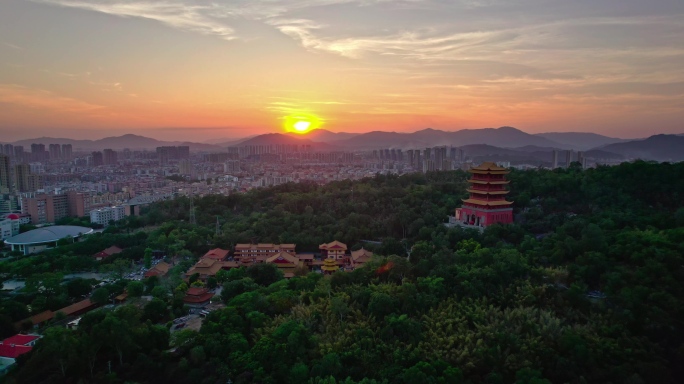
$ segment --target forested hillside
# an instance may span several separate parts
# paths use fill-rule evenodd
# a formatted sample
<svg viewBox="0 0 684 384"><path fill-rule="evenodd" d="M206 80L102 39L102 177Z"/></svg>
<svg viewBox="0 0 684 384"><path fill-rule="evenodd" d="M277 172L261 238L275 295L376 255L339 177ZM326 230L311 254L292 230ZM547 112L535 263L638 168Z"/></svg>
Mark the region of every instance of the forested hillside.
<svg viewBox="0 0 684 384"><path fill-rule="evenodd" d="M680 383L684 375L684 164L633 163L587 170L513 171L509 177L517 224L490 227L484 233L443 226L465 195L467 173L459 171L377 177L356 182L342 181L325 185L291 184L224 197L210 196L195 200L197 226L188 224L190 200L180 199L154 204L140 217L47 255L0 263L0 271L11 276L31 276L57 270L90 267L91 260L79 264L79 260L107 246L127 242L128 250L117 259L142 259L145 248L160 249L189 258L175 269L188 268L194 258L211 249L252 241L297 244L297 252L315 251L321 243L339 240L357 249L363 246L376 252L372 262L352 272L340 272L328 277L313 273L285 280L276 268L266 264L230 271L222 280L225 309L214 311L205 320L200 331L182 330L171 335L164 321L179 313L178 291L183 284L175 273L169 282L144 282L160 309L127 305L85 314L77 331L52 326L30 354L20 357L18 367L3 379L8 383L364 383ZM37 299L29 294L2 303L1 317ZM221 235L213 233L217 217L221 225ZM41 303L46 308L62 304ZM154 286L168 287L167 294Z"/></svg>

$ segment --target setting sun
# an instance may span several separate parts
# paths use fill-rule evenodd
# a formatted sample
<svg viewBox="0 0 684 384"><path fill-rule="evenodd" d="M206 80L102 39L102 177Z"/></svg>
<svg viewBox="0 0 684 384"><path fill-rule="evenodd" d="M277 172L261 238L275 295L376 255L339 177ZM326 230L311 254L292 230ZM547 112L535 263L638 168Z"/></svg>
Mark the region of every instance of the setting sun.
<svg viewBox="0 0 684 384"><path fill-rule="evenodd" d="M298 134L305 134L311 131L319 128L322 124L322 120L317 116L313 114L307 113L299 113L283 117L283 124L285 131Z"/></svg>
<svg viewBox="0 0 684 384"><path fill-rule="evenodd" d="M311 124L310 122L306 121L299 121L294 124L294 129L299 132L305 132L310 128Z"/></svg>

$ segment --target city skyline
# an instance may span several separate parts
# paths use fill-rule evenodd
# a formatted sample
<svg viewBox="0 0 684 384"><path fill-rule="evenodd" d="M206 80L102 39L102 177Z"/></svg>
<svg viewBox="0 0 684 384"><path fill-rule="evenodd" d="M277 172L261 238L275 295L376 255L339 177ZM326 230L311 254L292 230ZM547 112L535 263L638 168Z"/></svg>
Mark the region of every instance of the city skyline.
<svg viewBox="0 0 684 384"><path fill-rule="evenodd" d="M0 142L45 136L95 139L133 133L165 140L201 142L213 138L241 138L256 134L282 132L285 121L304 119L332 132L414 131L430 127L447 131L511 125L529 133L562 131L591 132L622 138L646 137L658 133L683 133L680 121L684 118L684 51L680 48L684 32L684 3L669 0L651 4L635 1L551 3L544 1L374 1L370 0L280 1L221 1L201 5L188 1L5 0L0 6Z"/></svg>

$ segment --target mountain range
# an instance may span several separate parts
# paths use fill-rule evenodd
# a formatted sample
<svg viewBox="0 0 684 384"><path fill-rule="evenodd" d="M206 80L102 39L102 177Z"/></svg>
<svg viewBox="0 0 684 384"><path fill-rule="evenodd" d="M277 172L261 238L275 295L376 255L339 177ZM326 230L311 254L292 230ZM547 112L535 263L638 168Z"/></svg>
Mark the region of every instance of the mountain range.
<svg viewBox="0 0 684 384"><path fill-rule="evenodd" d="M637 158L660 161L684 161L684 136L680 135L672 135L658 134L643 140L631 141L607 145L600 148L600 150L618 154L632 158Z"/></svg>
<svg viewBox="0 0 684 384"><path fill-rule="evenodd" d="M155 139L132 134L126 134L121 136L109 137L97 140L83 140L63 138L58 138L44 137L17 141L10 144L24 146L25 150L29 150L32 143L43 144L47 147L50 144L72 144L74 151L83 150L100 150L108 148L113 149L121 149L128 148L133 150L150 149L154 150L156 147L165 146L175 146L188 145L192 151L217 151L223 148L216 145L201 143L169 141L162 141Z"/></svg>
<svg viewBox="0 0 684 384"><path fill-rule="evenodd" d="M684 135L656 135L645 139L629 140L610 137L592 133L574 132L552 132L536 134L530 134L512 127L499 128L469 129L454 131L446 131L429 128L410 133L376 131L358 134L341 132L337 133L321 129L314 130L304 135L292 133L274 133L251 136L243 139L220 142L214 140L210 143L178 142L163 141L132 134L95 140L80 140L47 137L17 141L13 145L22 145L28 150L32 143L53 144L72 144L75 150L101 150L106 148L119 149L153 149L160 146L188 145L192 151L220 152L231 146L262 145L310 145L315 150L367 150L388 148L403 149L421 149L442 145L466 148L470 156L506 156L521 159L527 158L547 161L552 150L582 150L590 157L613 160L635 158L662 161L684 161Z"/></svg>

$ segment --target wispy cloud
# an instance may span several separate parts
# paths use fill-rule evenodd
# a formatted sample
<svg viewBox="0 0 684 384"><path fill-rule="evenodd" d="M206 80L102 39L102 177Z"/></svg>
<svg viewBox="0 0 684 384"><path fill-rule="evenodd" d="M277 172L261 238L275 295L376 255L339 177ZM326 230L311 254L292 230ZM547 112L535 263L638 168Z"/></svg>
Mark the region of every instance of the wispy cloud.
<svg viewBox="0 0 684 384"><path fill-rule="evenodd" d="M67 7L76 8L99 12L122 17L135 17L154 20L176 28L207 35L215 35L227 40L233 39L234 30L224 22L212 16L222 14L222 8L215 4L199 5L195 3L188 4L181 2L153 1L86 1L58 0L34 0L34 1Z"/></svg>
<svg viewBox="0 0 684 384"><path fill-rule="evenodd" d="M49 91L40 89L34 89L19 85L13 84L0 84L0 103L6 103L18 105L26 107L57 112L70 112L85 113L102 111L105 107L80 100L68 97L61 96Z"/></svg>
<svg viewBox="0 0 684 384"><path fill-rule="evenodd" d="M2 42L1 44L7 47L17 50L23 50L23 48L17 45L7 42Z"/></svg>

